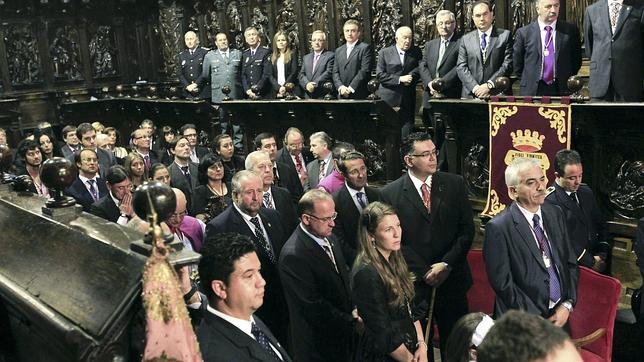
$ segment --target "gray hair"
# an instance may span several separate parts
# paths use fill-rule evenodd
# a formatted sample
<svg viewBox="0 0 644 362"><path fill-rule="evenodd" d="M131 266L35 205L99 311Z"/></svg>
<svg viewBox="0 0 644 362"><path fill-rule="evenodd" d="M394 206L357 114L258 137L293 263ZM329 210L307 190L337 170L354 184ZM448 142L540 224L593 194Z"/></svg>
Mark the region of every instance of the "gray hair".
<svg viewBox="0 0 644 362"><path fill-rule="evenodd" d="M261 157L265 157L269 159L270 161L270 156L268 152L263 150L258 150L252 152L248 154L245 160L245 169L248 170L252 170L254 168L258 161Z"/></svg>
<svg viewBox="0 0 644 362"><path fill-rule="evenodd" d="M260 176L253 172L249 170L241 170L241 171L236 172L231 181L232 191L232 192L237 194L241 193L242 189L241 183L245 180L252 178L255 178L261 180Z"/></svg>
<svg viewBox="0 0 644 362"><path fill-rule="evenodd" d="M322 35L325 42L326 42L327 38L326 33L323 31L319 30L315 30L311 35L311 40L314 34L320 34Z"/></svg>
<svg viewBox="0 0 644 362"><path fill-rule="evenodd" d="M521 182L520 175L523 171L527 170L536 166L541 167L539 161L533 158L517 157L511 163L505 170L505 182L507 187L517 186Z"/></svg>

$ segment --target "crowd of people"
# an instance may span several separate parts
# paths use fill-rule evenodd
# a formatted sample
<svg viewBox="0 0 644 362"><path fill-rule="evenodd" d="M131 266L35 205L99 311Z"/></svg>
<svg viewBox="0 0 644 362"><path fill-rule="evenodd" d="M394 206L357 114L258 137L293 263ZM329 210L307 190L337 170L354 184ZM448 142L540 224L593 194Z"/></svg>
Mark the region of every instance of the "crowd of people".
<svg viewBox="0 0 644 362"><path fill-rule="evenodd" d="M177 201L175 212L162 222L186 248L202 254L198 265L189 266L200 282L182 283L205 361L353 361L433 361L431 342L436 325L442 361L581 360L564 329L577 301L578 264L609 274L611 245L591 188L581 183L584 169L577 151L560 150L553 161L557 178L549 189L542 167L534 159L516 158L505 170L505 181L513 203L486 225L483 251L489 282L496 295L494 316L470 312L466 295L473 281L467 258L475 234L472 211L463 177L437 170L438 150L428 133L413 132L416 84L421 81L427 99L439 92L452 97L485 98L494 91L496 77L513 73L521 76L521 95L568 95L567 77L578 72L581 62L579 32L574 25L558 20L560 0L537 0L538 19L518 31L514 41L509 31L495 27L492 6L483 0L473 3L472 17L477 29L460 37L456 32L455 14L443 9L435 15L439 39L428 41L423 52L412 45L412 29L404 26L396 30L396 43L378 53L376 71L381 99L400 109L403 139L400 152L407 172L382 188L369 186L366 157L350 143L338 141L322 130L307 136L293 126L280 137L267 131L254 137L252 153L241 155L242 133L221 110L221 129L211 143L202 145L196 125L188 123L177 129L167 126L157 129L152 121L144 119L125 141L116 129L96 122L64 126L59 143L50 125L43 124L15 147L14 173L31 177L33 193L46 198L49 194L38 173L44 160L63 156L78 168L78 176L66 191L85 211L120 225L145 230L145 222L133 213L132 192L146 181L158 181L173 188ZM215 105L223 100L225 86L233 99L283 98L288 95L287 83L295 83L295 96L320 99L325 93L321 86L329 81L340 99L364 99L373 56L371 46L360 41L360 23L349 19L342 28L346 43L333 52L326 50L326 33L316 30L311 37L311 53L304 56L301 68L284 32L275 33L272 52L263 46L255 27L244 31L248 50L230 49L226 34L216 34L216 50L201 48L195 32L185 33L186 50L179 55L182 89L186 98L210 98ZM606 0L601 0L586 10L586 50L591 58L590 87L592 98L607 100L641 100L642 67L631 67L627 80L619 76L623 65L641 57L641 47L631 46L632 30L643 14L630 5L610 6L610 19L597 7L608 7ZM602 43L612 33L613 47ZM0 129L0 142L7 137ZM612 19L616 8L619 21Z"/></svg>
<svg viewBox="0 0 644 362"><path fill-rule="evenodd" d="M176 131L166 126L158 131L152 121L144 120L131 134L126 146L121 144L117 132L96 122L63 127L61 146L47 123L18 145L14 171L32 178L34 193L46 198L47 190L39 179L39 171L48 149L69 149L67 157L78 168L78 176L65 192L89 213L126 227L147 230L147 224L133 213L132 192L142 183L153 180L173 187L177 201L175 212L163 221L165 228L188 249L202 254L200 264L190 266L190 275L200 280L184 287L205 361L240 360L253 356L261 360L332 361L426 361L434 358L427 344L437 327L442 360L467 361L483 354L487 330L494 331L492 318L481 313L470 313L467 296L473 278L466 258L475 235L472 210L462 177L437 170L438 151L429 134L413 131L402 141L401 152L407 173L383 187L369 186L366 158L352 144L335 140L322 130L306 137L298 128L289 128L280 140L272 133L259 133L254 140L255 150L244 156L234 153L232 135L220 134L209 144L200 145L197 126L187 123ZM530 159L516 158L506 169L506 184L514 203L486 225L483 248L489 283L496 293L495 319L519 309L563 331L576 302L578 264L609 273L609 241L591 189L582 183L583 167L577 151L561 149L555 157L556 182L548 190L541 165ZM567 351L568 338L554 340L553 348ZM116 148L128 150L118 157ZM107 143L97 144L103 134Z"/></svg>

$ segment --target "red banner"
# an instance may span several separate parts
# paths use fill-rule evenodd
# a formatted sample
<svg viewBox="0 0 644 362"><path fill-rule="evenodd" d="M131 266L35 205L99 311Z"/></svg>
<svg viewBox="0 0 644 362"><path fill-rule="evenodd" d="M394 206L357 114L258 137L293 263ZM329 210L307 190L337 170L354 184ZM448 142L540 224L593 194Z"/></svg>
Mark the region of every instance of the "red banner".
<svg viewBox="0 0 644 362"><path fill-rule="evenodd" d="M524 157L538 159L547 179L546 185L550 185L554 179L554 165L551 161L559 149L570 148L570 105L494 102L489 103L489 122L490 126L489 135L489 188L486 206L481 215L493 217L511 204L512 200L508 194L504 176L505 169L515 157Z"/></svg>

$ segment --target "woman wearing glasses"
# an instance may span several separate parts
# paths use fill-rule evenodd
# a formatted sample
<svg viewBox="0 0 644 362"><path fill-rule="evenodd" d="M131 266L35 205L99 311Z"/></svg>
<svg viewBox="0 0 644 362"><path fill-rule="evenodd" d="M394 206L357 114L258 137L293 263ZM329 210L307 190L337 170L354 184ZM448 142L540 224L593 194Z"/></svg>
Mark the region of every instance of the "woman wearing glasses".
<svg viewBox="0 0 644 362"><path fill-rule="evenodd" d="M365 329L356 349L356 361L427 361L427 345L425 344L420 322L412 317L412 302L414 294L413 275L408 269L400 249L402 232L399 219L392 207L381 202L372 202L363 210L358 227L358 240L359 250L353 267L351 280L353 300L364 323Z"/></svg>

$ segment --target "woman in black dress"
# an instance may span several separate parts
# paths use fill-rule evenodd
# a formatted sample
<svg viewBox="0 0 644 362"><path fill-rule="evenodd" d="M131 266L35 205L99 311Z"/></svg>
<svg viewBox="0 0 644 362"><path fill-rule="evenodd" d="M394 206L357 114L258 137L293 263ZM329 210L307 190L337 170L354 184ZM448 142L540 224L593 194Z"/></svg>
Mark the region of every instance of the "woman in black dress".
<svg viewBox="0 0 644 362"><path fill-rule="evenodd" d="M381 202L372 202L363 210L358 227L358 237L359 251L352 270L352 288L353 300L357 307L358 313L363 320L365 329L356 350L356 361L402 361L427 362L427 345L425 344L420 322L413 319L411 303L414 295L413 275L408 269L400 249L402 232L399 219L392 207Z"/></svg>
<svg viewBox="0 0 644 362"><path fill-rule="evenodd" d="M214 153L220 156L224 169L224 182L230 183L234 174L238 171L246 169L244 163L245 161L243 157L234 154L234 150L233 141L230 135L226 134L220 134L214 138L212 146Z"/></svg>
<svg viewBox="0 0 644 362"><path fill-rule="evenodd" d="M287 35L284 31L278 31L275 35L273 41L273 51L271 57L271 61L273 70L269 78L271 85L271 98L284 98L286 94L285 84L290 83L297 87L298 65L297 56L295 52L291 50Z"/></svg>
<svg viewBox="0 0 644 362"><path fill-rule="evenodd" d="M197 218L207 223L211 219L215 217L231 204L232 204L230 184L224 183L224 167L220 155L209 154L202 159L198 168L198 178L200 185L195 188L192 200L192 209Z"/></svg>

